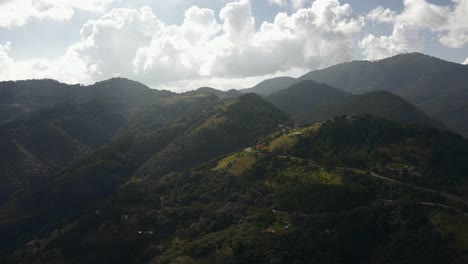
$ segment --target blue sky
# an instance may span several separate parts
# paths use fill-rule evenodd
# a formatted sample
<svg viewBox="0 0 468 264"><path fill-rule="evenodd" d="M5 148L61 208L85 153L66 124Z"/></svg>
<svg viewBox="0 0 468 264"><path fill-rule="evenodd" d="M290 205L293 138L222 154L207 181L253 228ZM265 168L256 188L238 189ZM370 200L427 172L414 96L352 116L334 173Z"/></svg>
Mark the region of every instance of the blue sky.
<svg viewBox="0 0 468 264"><path fill-rule="evenodd" d="M176 0L172 1L126 0L0 0L0 80L35 78L51 78L70 83L89 83L116 76L122 76L138 80L155 88L163 88L181 91L207 85L223 89L248 87L265 78L282 75L298 76L308 71L355 59L380 59L400 53L417 51L461 64L468 59L468 0L314 0Z"/></svg>

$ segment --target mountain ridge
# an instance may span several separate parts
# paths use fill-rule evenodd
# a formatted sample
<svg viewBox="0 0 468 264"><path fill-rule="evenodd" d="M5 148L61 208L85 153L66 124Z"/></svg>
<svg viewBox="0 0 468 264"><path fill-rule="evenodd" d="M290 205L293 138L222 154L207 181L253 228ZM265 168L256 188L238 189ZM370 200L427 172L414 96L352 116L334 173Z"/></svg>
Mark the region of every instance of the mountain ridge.
<svg viewBox="0 0 468 264"><path fill-rule="evenodd" d="M357 94L379 90L386 90L400 96L414 105L430 116L442 122L452 131L468 136L468 105L464 102L468 101L468 90L466 86L468 79L468 66L444 60L420 53L406 53L376 61L366 61L362 60L343 63L319 70L309 72L294 80L294 84L302 80L313 80L320 83L324 83L347 92ZM281 88L272 85L275 91L288 88L288 85ZM275 80L265 80L269 83ZM264 94L270 94L263 89Z"/></svg>

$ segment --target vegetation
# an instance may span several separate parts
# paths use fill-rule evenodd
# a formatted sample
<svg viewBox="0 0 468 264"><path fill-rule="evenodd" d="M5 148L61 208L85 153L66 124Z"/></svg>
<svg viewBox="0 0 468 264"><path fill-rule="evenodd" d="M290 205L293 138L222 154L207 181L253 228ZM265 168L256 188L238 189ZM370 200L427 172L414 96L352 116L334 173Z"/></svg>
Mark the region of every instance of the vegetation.
<svg viewBox="0 0 468 264"><path fill-rule="evenodd" d="M396 56L375 62L363 61L356 61L342 64L318 71L311 72L299 78L301 80L313 80L324 83L351 93L361 93L379 90L385 90L398 95L412 103L428 114L441 121L450 129L465 136L468 136L468 124L466 115L468 95L466 88L468 69L462 65L442 60L418 53L409 53Z"/></svg>
<svg viewBox="0 0 468 264"><path fill-rule="evenodd" d="M268 101L272 102L275 106L289 114L296 122L303 124L309 124L328 120L335 116L346 114L347 115L371 114L388 119L400 122L422 124L432 126L438 128L444 128L444 125L430 117L414 106L400 97L389 92L383 91L370 92L359 95L352 95L328 85L317 83L313 81L301 81L288 88L272 94L267 97Z"/></svg>
<svg viewBox="0 0 468 264"><path fill-rule="evenodd" d="M95 84L93 92L81 86L69 87L52 81L3 83L0 88L17 84L18 103L26 112L0 125L0 263L16 263L465 263L468 259L466 200L468 142L459 135L425 126L397 122L370 115L342 116L306 127L295 126L288 116L255 94L237 95L232 91L228 94L207 88L177 95L160 91L152 91L128 80L116 79ZM58 103L56 98L48 98L53 104L46 107L33 100L30 105L25 98L39 96L27 86L42 83L42 91L64 88L62 96L78 93L83 101L67 101ZM16 102L6 92L2 99L6 105ZM88 92L100 100L86 100ZM111 96L112 87L118 92Z"/></svg>

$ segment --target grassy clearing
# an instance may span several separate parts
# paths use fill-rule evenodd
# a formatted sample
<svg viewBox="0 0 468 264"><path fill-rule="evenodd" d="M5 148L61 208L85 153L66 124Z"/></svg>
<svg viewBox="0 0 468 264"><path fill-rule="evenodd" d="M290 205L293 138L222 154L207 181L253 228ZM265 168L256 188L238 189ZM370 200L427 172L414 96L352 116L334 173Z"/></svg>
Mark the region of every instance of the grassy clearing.
<svg viewBox="0 0 468 264"><path fill-rule="evenodd" d="M269 145L267 146L267 150L271 152L280 150L281 151L286 151L292 148L293 148L297 141L297 137L292 133L292 134L281 135L281 136L271 141Z"/></svg>
<svg viewBox="0 0 468 264"><path fill-rule="evenodd" d="M432 223L441 234L445 238L452 238L455 242L454 246L456 250L461 252L465 252L465 257L465 261L468 261L468 254L466 254L468 251L468 218L464 215L451 215L440 213L434 214L431 218Z"/></svg>
<svg viewBox="0 0 468 264"><path fill-rule="evenodd" d="M297 130L287 134L283 134L278 137L274 139L268 144L267 149L267 150L271 152L276 151L287 151L293 148L294 146L297 142L298 137L305 133L311 132L315 132L320 128L320 124L314 124L314 125Z"/></svg>
<svg viewBox="0 0 468 264"><path fill-rule="evenodd" d="M221 160L218 164L213 170L217 171L222 170L226 170L226 171L235 175L240 175L246 170L250 168L254 165L257 160L254 153L250 153L243 151L245 152L240 152L227 157Z"/></svg>
<svg viewBox="0 0 468 264"><path fill-rule="evenodd" d="M295 165L296 166L291 166L286 168L281 171L281 175L284 177L293 178L298 178L301 182L306 183L334 184L341 184L342 182L341 176L328 172L324 170L311 170L307 167Z"/></svg>

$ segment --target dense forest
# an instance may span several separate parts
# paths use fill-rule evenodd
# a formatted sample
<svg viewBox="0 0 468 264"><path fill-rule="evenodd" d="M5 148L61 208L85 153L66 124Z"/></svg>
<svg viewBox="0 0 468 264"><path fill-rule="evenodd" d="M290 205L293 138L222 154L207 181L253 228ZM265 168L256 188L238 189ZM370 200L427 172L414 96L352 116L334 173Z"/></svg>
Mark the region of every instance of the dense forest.
<svg viewBox="0 0 468 264"><path fill-rule="evenodd" d="M468 140L448 130L444 123L390 92L373 92L355 95L312 81L299 82L281 91L263 96L231 90L225 92L206 87L180 94L151 89L141 84L120 77L88 86L62 84L51 80L20 81L0 83L0 106L8 109L0 124L0 263L300 263L464 263L468 261L468 164Z"/></svg>

